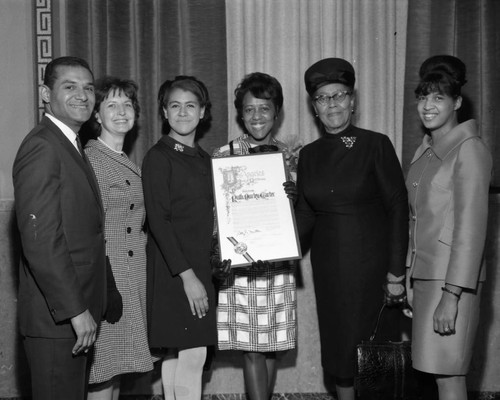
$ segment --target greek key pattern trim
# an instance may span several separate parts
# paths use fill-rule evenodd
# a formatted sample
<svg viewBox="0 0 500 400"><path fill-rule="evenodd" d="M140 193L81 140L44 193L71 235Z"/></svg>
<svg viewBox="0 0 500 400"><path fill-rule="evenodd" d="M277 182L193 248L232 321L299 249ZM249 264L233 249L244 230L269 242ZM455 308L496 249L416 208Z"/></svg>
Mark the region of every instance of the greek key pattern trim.
<svg viewBox="0 0 500 400"><path fill-rule="evenodd" d="M41 118L43 114L44 108L43 103L38 94L38 88L43 82L43 78L46 65L53 59L53 29L52 24L53 20L52 15L52 0L34 0L35 14L35 33L36 55L36 85L35 90L37 101L38 117Z"/></svg>

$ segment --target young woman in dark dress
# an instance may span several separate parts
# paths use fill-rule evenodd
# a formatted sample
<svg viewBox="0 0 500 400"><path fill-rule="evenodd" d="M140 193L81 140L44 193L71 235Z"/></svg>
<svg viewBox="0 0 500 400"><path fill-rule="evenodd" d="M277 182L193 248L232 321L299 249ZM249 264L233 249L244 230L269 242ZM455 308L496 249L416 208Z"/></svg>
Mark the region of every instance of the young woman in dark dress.
<svg viewBox="0 0 500 400"><path fill-rule="evenodd" d="M353 400L355 395L353 384L355 372L355 345L370 337L383 297L383 286L390 301L405 300L404 278L408 231L408 209L406 188L399 161L389 138L385 135L355 127L351 123L355 99L354 94L355 74L352 65L343 59L329 58L315 63L305 73L306 89L311 98L312 106L324 131L321 138L303 148L300 154L297 179L298 197L296 215L300 238L304 251L310 244L320 334L322 365L326 374L335 379L337 395L340 400Z"/></svg>
<svg viewBox="0 0 500 400"><path fill-rule="evenodd" d="M162 379L165 399L199 400L201 396L202 374L208 347L217 343L215 293L211 278L210 253L214 219L210 156L195 141L195 135L200 123L206 122L210 116L210 102L206 86L194 77L179 76L163 83L158 93L159 111L166 133L146 154L143 164L143 185L149 232L147 251L148 274L147 279L148 323L150 347L163 350Z"/></svg>

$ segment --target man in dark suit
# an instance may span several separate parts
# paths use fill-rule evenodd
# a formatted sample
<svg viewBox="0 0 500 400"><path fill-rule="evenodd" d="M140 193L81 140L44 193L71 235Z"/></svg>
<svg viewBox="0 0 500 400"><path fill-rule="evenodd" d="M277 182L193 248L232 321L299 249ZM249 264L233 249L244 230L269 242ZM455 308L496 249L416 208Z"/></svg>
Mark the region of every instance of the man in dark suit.
<svg viewBox="0 0 500 400"><path fill-rule="evenodd" d="M86 398L88 353L96 338L97 327L102 316L106 301L106 275L103 210L97 183L93 172L81 149L77 134L82 124L90 118L95 103L93 75L86 61L74 57L62 57L52 61L46 68L40 92L46 111L42 120L24 139L15 158L13 173L16 215L23 248L21 260L18 306L21 331L31 373L33 399L74 400Z"/></svg>

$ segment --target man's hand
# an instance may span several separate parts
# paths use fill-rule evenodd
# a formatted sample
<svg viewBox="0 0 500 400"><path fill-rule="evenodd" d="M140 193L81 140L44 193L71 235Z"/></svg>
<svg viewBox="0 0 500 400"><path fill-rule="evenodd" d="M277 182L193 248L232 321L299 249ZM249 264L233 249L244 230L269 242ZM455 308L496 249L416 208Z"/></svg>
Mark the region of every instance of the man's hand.
<svg viewBox="0 0 500 400"><path fill-rule="evenodd" d="M88 309L82 313L72 318L71 319L71 323L77 337L77 340L72 350L73 355L77 355L83 352L87 353L90 348L96 340L97 329L97 325L93 318Z"/></svg>

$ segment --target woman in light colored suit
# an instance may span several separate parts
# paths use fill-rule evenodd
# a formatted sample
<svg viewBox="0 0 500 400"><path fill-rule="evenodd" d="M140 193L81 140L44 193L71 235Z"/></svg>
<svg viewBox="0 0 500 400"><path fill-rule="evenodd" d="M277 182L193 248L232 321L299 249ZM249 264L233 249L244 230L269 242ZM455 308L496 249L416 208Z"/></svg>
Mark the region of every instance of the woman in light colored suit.
<svg viewBox="0 0 500 400"><path fill-rule="evenodd" d="M408 297L413 309L412 355L414 369L435 375L440 400L467 398L465 377L472 355L472 348L478 321L480 295L485 275L482 265L487 223L488 193L492 166L491 155L479 135L477 125L474 119L458 124L457 113L462 104L461 88L465 83L465 65L456 57L444 55L428 58L420 68L420 82L416 90L418 114L427 132L413 159L406 182L409 196L410 210L410 241L408 257L409 277Z"/></svg>
<svg viewBox="0 0 500 400"><path fill-rule="evenodd" d="M133 163L122 150L126 135L132 130L139 115L139 106L137 96L137 85L132 81L111 77L107 77L97 82L95 111L91 120L98 135L97 140L89 140L85 148L85 152L96 174L105 211L105 223L106 253L110 261L117 288L123 300L123 314L119 320L107 317L100 325L90 372L88 399L119 399L120 375L128 373L152 371L153 365L147 338L146 297L146 234L143 229L145 218L145 209L140 168Z"/></svg>

